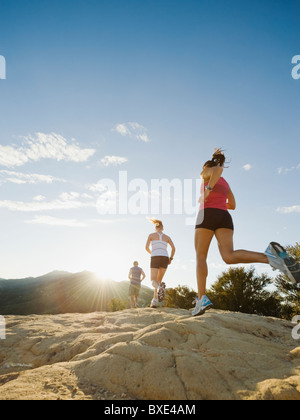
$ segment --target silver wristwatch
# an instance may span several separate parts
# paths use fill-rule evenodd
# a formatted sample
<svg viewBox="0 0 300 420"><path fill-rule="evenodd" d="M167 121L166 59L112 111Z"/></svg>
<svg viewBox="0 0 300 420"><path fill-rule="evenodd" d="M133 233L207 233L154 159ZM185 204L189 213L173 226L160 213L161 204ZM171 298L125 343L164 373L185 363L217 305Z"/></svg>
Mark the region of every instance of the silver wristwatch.
<svg viewBox="0 0 300 420"><path fill-rule="evenodd" d="M205 188L206 190L213 191L213 187L212 189L208 184Z"/></svg>

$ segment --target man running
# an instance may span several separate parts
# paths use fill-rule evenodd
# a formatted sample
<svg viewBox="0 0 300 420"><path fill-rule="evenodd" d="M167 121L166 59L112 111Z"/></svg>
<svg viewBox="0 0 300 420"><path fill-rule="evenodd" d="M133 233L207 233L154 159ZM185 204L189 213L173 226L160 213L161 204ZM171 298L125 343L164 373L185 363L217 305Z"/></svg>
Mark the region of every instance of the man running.
<svg viewBox="0 0 300 420"><path fill-rule="evenodd" d="M140 291L141 286L141 282L145 279L146 276L143 270L139 267L139 263L136 261L134 261L133 266L130 270L129 273L128 277L130 281L129 294L131 302L131 309L139 307L138 306L138 298Z"/></svg>

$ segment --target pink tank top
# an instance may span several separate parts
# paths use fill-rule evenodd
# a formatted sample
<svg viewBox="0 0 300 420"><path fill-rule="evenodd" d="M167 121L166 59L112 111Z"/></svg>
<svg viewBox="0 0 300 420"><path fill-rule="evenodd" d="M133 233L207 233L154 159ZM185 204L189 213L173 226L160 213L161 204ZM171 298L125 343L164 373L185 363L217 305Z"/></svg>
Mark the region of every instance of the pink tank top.
<svg viewBox="0 0 300 420"><path fill-rule="evenodd" d="M200 208L200 209L207 208L215 208L224 210L228 211L227 206L226 207L228 193L230 189L229 185L223 177L221 177L213 189L210 193L205 203L201 203ZM209 183L204 183L204 189L208 184Z"/></svg>

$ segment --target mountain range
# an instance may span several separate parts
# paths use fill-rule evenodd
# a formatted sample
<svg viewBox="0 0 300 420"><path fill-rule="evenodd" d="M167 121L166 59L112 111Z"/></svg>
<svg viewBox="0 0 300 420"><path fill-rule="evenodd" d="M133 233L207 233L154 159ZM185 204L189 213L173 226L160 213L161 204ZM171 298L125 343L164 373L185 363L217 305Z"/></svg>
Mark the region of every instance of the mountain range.
<svg viewBox="0 0 300 420"><path fill-rule="evenodd" d="M128 300L129 305L128 291L129 285L129 280L117 282L110 280L102 280L96 274L86 271L75 274L63 271L55 271L38 277L31 277L20 279L0 279L0 315L58 314L63 313L86 313L98 311L107 311L110 300L117 297L123 301ZM142 285L139 302L141 306L149 306L153 293L150 288Z"/></svg>

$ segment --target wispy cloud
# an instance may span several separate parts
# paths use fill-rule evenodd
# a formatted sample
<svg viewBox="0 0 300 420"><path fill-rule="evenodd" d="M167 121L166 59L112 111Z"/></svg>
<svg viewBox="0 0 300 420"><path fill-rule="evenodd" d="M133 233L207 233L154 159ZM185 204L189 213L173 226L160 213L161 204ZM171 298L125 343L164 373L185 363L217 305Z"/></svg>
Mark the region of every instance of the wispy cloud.
<svg viewBox="0 0 300 420"><path fill-rule="evenodd" d="M47 198L46 197L42 195L38 195L34 197L33 200L36 201L43 201Z"/></svg>
<svg viewBox="0 0 300 420"><path fill-rule="evenodd" d="M124 136L128 136L144 142L149 142L150 140L147 133L147 129L143 126L140 124L136 122L129 122L125 123L121 123L116 125L113 130L117 132L121 135Z"/></svg>
<svg viewBox="0 0 300 420"><path fill-rule="evenodd" d="M287 168L283 167L278 168L278 170L277 171L279 175L283 174L284 175L288 174L288 173L296 170L300 170L300 164L298 164L298 165Z"/></svg>
<svg viewBox="0 0 300 420"><path fill-rule="evenodd" d="M87 225L86 223L78 221L79 220L73 219L68 219L58 218L50 216L35 216L35 218L34 219L25 221L26 222L24 223L44 225L55 226L78 227L86 227Z"/></svg>
<svg viewBox="0 0 300 420"><path fill-rule="evenodd" d="M100 225L116 224L117 223L123 222L127 219L118 218L108 219L110 218L94 219L89 219L82 221L80 221L74 218L71 219L59 218L46 215L36 215L33 219L24 221L28 224L38 225L55 226L61 227L65 226L66 227L78 228L95 226Z"/></svg>
<svg viewBox="0 0 300 420"><path fill-rule="evenodd" d="M118 156L105 156L100 162L101 164L107 167L111 165L117 166L127 162L128 160L127 158Z"/></svg>
<svg viewBox="0 0 300 420"><path fill-rule="evenodd" d="M275 210L278 212L286 214L295 213L299 213L300 211L300 205L295 205L291 206L283 207L279 207Z"/></svg>
<svg viewBox="0 0 300 420"><path fill-rule="evenodd" d="M0 174L2 178L1 180L0 178L0 184L3 183L9 182L19 184L33 184L44 183L51 184L54 182L67 182L63 179L59 178L57 178L51 175L35 174L27 174L19 172L12 171L6 170L0 170Z"/></svg>
<svg viewBox="0 0 300 420"><path fill-rule="evenodd" d="M248 163L249 164L245 164L243 167L244 170L246 171L250 171L252 167L252 165Z"/></svg>
<svg viewBox="0 0 300 420"><path fill-rule="evenodd" d="M96 206L95 198L88 194L82 194L75 192L66 192L59 195L57 199L50 201L46 201L45 196L36 196L32 201L26 202L20 201L4 200L0 201L0 208L4 208L11 211L28 212L37 212L53 210L66 210L83 208L94 207Z"/></svg>
<svg viewBox="0 0 300 420"><path fill-rule="evenodd" d="M23 141L21 146L4 146L0 145L0 165L12 168L12 167L21 166L29 162L34 162L43 159L51 159L59 161L85 162L96 153L96 149L83 149L74 139L68 140L58 134L53 133L47 134L41 133L37 133L33 136L23 137Z"/></svg>
<svg viewBox="0 0 300 420"><path fill-rule="evenodd" d="M86 185L86 188L90 191L94 193L102 193L106 191L108 189L100 182L92 184L90 184Z"/></svg>

